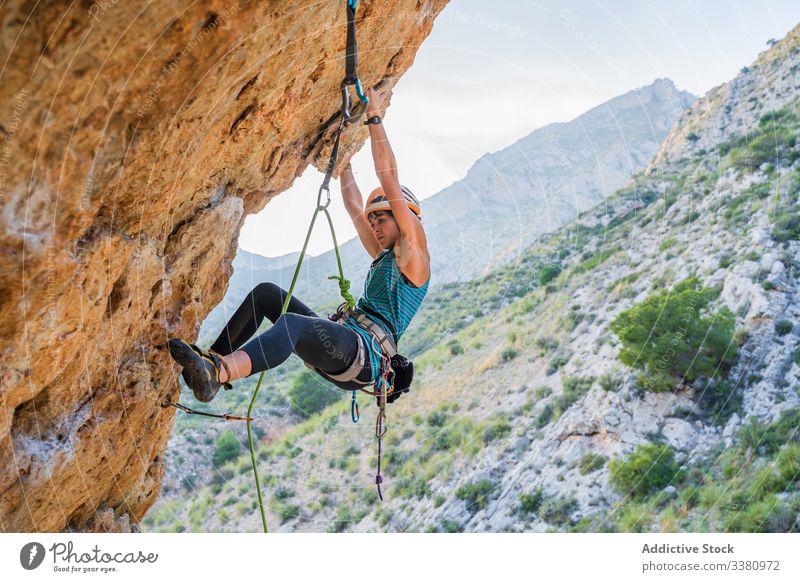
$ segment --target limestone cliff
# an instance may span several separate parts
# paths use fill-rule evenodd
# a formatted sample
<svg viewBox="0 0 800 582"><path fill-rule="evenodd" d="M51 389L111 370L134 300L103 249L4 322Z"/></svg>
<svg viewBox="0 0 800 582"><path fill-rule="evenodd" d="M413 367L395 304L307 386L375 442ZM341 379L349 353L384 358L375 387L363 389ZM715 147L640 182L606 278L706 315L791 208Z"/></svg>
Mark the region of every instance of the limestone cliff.
<svg viewBox="0 0 800 582"><path fill-rule="evenodd" d="M344 72L345 2L164 1L147 5L120 2L32 3L11 0L0 9L1 102L0 119L0 249L0 374L0 531L56 531L64 529L125 529L139 521L158 494L165 448L175 411L160 405L179 396L178 373L163 346L168 337L194 338L204 317L225 293L240 228L246 215L260 210L311 163L319 167L326 161L340 100L339 84ZM359 70L364 86L392 86L406 70L447 0L360 2L358 9ZM345 132L342 158L348 158L368 137L364 126L354 125Z"/></svg>

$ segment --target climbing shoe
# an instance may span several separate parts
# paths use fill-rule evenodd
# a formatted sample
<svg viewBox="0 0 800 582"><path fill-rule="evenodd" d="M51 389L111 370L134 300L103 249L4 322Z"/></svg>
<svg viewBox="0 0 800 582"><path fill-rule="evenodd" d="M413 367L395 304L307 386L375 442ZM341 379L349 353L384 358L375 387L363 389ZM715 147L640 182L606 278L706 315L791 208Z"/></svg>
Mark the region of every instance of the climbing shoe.
<svg viewBox="0 0 800 582"><path fill-rule="evenodd" d="M212 351L205 352L195 345L186 342L180 339L173 339L168 341L168 349L174 360L183 367L182 376L188 387L192 389L196 398L202 402L210 402L216 395L222 385L227 391L233 388L229 382L220 383L220 369L224 367L230 379L230 371L221 356Z"/></svg>

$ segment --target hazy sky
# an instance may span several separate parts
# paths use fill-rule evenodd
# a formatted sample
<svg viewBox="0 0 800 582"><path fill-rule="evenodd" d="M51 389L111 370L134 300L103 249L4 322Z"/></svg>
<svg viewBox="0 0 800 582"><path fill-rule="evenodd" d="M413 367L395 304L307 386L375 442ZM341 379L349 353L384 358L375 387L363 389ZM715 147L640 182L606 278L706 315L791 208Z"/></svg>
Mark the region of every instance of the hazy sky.
<svg viewBox="0 0 800 582"><path fill-rule="evenodd" d="M418 50L414 64L397 84L384 122L397 159L400 178L422 200L461 178L482 154L502 149L537 128L552 122L567 121L611 98L662 77L671 78L679 88L701 96L711 88L729 80L767 48L767 40L781 38L800 21L800 4L797 0L611 1L452 0L435 21L433 31ZM322 176L312 167L290 189L269 203L261 213L248 217L239 242L243 249L266 256L277 256L301 250ZM331 187L331 211L340 244L357 235L342 205L337 181ZM368 144L352 159L357 181L365 197L377 185ZM333 247L327 222L320 216L308 252L315 256Z"/></svg>

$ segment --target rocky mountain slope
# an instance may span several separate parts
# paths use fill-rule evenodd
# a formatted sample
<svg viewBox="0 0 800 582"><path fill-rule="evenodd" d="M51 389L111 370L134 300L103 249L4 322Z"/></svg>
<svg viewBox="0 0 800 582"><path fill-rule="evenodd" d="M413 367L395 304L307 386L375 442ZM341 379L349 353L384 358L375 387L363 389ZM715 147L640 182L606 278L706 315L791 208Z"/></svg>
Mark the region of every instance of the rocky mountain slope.
<svg viewBox="0 0 800 582"><path fill-rule="evenodd" d="M362 421L351 425L346 401L336 405L258 448L274 530L301 531L800 531L800 392L800 78L800 26L732 80L693 104L675 125L648 168L608 200L525 250L519 260L476 280L448 285L431 293L408 343L422 348L414 390L391 406L384 463L386 502L376 501L373 409L362 396ZM258 531L259 524L246 454L211 469L211 483L192 484L190 503L176 499L160 505L147 517L147 528L158 530ZM638 352L621 362L623 349L630 353L624 319L633 312L644 327ZM661 366L652 356L662 337L672 337ZM722 345L724 356L710 357L714 345ZM698 360L707 360L703 373L696 373Z"/></svg>
<svg viewBox="0 0 800 582"><path fill-rule="evenodd" d="M344 3L229 2L206 0L187 5L171 0L142 6L133 2L31 3L13 0L0 9L0 54L2 61L0 131L3 135L0 230L0 352L3 364L0 396L0 531L127 528L143 516L160 491L165 452L176 410L161 405L179 398L178 371L163 346L170 336L195 340L201 322L224 295L243 217L260 210L310 164L325 165L339 108L346 26ZM359 2L360 75L365 86L392 86L407 69L447 0ZM368 130L356 123L343 134L342 153L346 158L364 144Z"/></svg>
<svg viewBox="0 0 800 582"><path fill-rule="evenodd" d="M541 234L559 227L612 194L648 163L675 120L696 99L691 94L678 90L670 80L660 78L649 85L626 93L597 106L572 121L546 125L500 151L484 155L470 169L464 178L423 201L423 215L432 255L432 285L438 286L455 280L468 281L513 260ZM330 274L336 272L335 253L331 251L305 260L296 289L299 296L312 299L317 307L339 302L336 285L318 285ZM361 290L370 259L358 240L354 238L341 246L342 260L353 289ZM282 267L266 274L269 281L290 282L296 264L286 259ZM217 330L222 323L222 308L212 313L204 326ZM239 305L242 297L231 294L225 298L224 311L229 313ZM234 272L232 279L254 277L245 271Z"/></svg>

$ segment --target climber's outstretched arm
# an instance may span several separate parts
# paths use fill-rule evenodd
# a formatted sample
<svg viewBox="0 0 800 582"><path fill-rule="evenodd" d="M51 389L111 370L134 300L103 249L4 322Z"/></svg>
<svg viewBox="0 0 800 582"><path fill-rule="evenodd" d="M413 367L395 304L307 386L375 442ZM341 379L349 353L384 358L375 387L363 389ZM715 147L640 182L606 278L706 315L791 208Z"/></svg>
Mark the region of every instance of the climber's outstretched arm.
<svg viewBox="0 0 800 582"><path fill-rule="evenodd" d="M393 215L397 223L402 238L410 242L416 242L424 244L426 240L424 230L420 222L404 201L399 181L396 160L384 128L383 124L369 124L372 154L376 173L385 194L389 201ZM369 99L367 113L368 117L379 115L383 102L383 96L373 89L369 89L366 94Z"/></svg>
<svg viewBox="0 0 800 582"><path fill-rule="evenodd" d="M372 258L376 257L382 248L367 220L364 215L364 210L363 197L355 181L350 163L349 162L340 175L340 185L345 207L352 220L361 241L365 248Z"/></svg>

